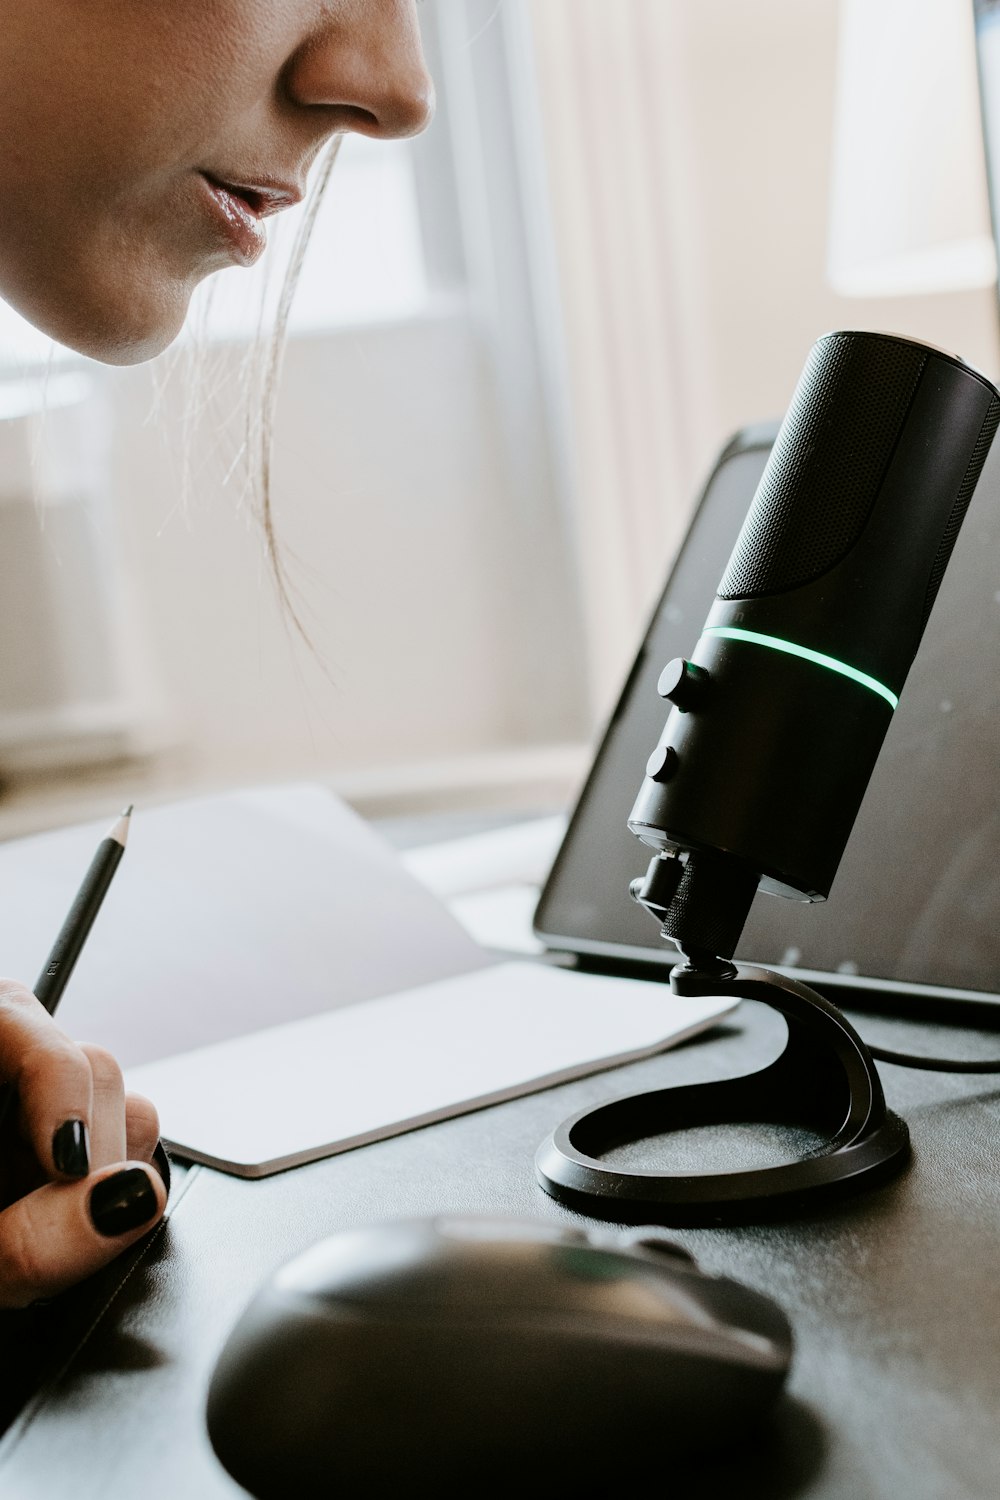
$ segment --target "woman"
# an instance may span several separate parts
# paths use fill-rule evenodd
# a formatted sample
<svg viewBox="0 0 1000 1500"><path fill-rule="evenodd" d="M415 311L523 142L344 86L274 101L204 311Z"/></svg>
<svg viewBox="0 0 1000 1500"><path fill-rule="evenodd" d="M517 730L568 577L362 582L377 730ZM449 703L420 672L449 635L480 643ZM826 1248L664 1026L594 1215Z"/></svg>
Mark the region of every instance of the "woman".
<svg viewBox="0 0 1000 1500"><path fill-rule="evenodd" d="M217 268L252 264L264 247L263 219L300 200L310 165L330 137L348 130L385 138L422 130L434 106L412 0L3 0L0 4L0 294L41 329L79 352L110 363L130 364L156 355L178 334L195 284ZM25 987L0 980L0 1079L16 1088L19 1104L0 1148L0 1307L20 1307L53 1295L98 1269L148 1231L163 1213L167 1192L151 1161L159 1127L152 1103L124 1093L121 1071L108 1053L67 1039Z"/></svg>

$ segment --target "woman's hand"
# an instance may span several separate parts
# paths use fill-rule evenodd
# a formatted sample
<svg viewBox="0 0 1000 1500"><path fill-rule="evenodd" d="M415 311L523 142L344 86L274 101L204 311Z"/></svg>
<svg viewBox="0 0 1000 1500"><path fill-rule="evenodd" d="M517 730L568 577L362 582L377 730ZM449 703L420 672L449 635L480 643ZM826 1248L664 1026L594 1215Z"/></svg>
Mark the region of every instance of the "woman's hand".
<svg viewBox="0 0 1000 1500"><path fill-rule="evenodd" d="M120 1068L107 1051L70 1042L29 990L9 980L0 980L0 1082L16 1089L16 1104L7 1116L0 1139L0 1308L17 1308L54 1295L103 1267L150 1229L165 1211L166 1190L158 1172L150 1164L158 1139L158 1118L151 1102L125 1092Z"/></svg>

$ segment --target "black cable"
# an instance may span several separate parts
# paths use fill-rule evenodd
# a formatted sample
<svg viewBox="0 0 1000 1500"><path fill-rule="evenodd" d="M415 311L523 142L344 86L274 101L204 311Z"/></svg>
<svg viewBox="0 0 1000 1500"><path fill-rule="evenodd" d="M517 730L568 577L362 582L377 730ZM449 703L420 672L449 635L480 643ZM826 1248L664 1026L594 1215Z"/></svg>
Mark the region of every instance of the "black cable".
<svg viewBox="0 0 1000 1500"><path fill-rule="evenodd" d="M1000 1058L980 1061L968 1061L911 1055L869 1045L868 1050L875 1059L908 1068L956 1073L977 1074L1000 1073Z"/></svg>

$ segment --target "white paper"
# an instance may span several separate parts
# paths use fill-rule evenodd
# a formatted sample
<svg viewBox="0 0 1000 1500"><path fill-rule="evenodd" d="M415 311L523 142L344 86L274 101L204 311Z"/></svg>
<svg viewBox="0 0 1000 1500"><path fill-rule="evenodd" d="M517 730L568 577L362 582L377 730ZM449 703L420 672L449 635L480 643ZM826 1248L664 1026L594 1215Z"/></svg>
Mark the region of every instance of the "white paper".
<svg viewBox="0 0 1000 1500"><path fill-rule="evenodd" d="M428 891L406 872L393 851L355 814L321 786L288 786L187 801L134 814L126 852L59 1009L59 1023L70 1035L106 1046L128 1067L488 965L493 962ZM0 845L0 949L5 975L33 984L109 820Z"/></svg>
<svg viewBox="0 0 1000 1500"><path fill-rule="evenodd" d="M545 881L566 831L567 819L560 815L539 818L436 844L407 850L400 856L403 864L419 881L443 900L478 892L516 886L539 888Z"/></svg>
<svg viewBox="0 0 1000 1500"><path fill-rule="evenodd" d="M262 1032L129 1072L127 1085L156 1099L165 1139L194 1159L254 1177L331 1154L654 1052L700 1031L736 1005L732 998L678 998L666 984L575 973L544 964L512 962Z"/></svg>
<svg viewBox="0 0 1000 1500"><path fill-rule="evenodd" d="M126 1066L128 1084L156 1100L166 1139L195 1159L255 1177L643 1055L700 1030L732 1006L728 1000L682 1000L662 984L583 975L540 964L504 963L490 957L366 824L322 787L297 786L203 798L135 814L127 850L58 1013L69 1034L108 1046ZM0 846L0 907L6 972L30 983L40 968L108 821ZM525 926L535 894L523 885L518 912L507 914L507 927ZM476 880L465 901L496 901ZM471 846L460 851L463 870L475 854Z"/></svg>
<svg viewBox="0 0 1000 1500"><path fill-rule="evenodd" d="M452 897L447 904L450 912L476 942L485 948L499 951L507 955L525 954L540 955L546 951L544 943L533 935L532 921L539 897L539 888L523 885L517 885Z"/></svg>

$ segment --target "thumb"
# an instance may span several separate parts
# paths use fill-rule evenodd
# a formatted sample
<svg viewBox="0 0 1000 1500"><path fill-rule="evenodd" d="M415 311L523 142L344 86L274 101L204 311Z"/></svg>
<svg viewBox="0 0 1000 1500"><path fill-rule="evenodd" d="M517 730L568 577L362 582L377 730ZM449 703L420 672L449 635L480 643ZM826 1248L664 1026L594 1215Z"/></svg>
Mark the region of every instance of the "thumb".
<svg viewBox="0 0 1000 1500"><path fill-rule="evenodd" d="M166 1191L158 1173L146 1163L118 1163L76 1182L50 1182L11 1204L0 1215L0 1307L23 1307L38 1299L51 1297L102 1268L147 1232L161 1216L166 1205Z"/></svg>

